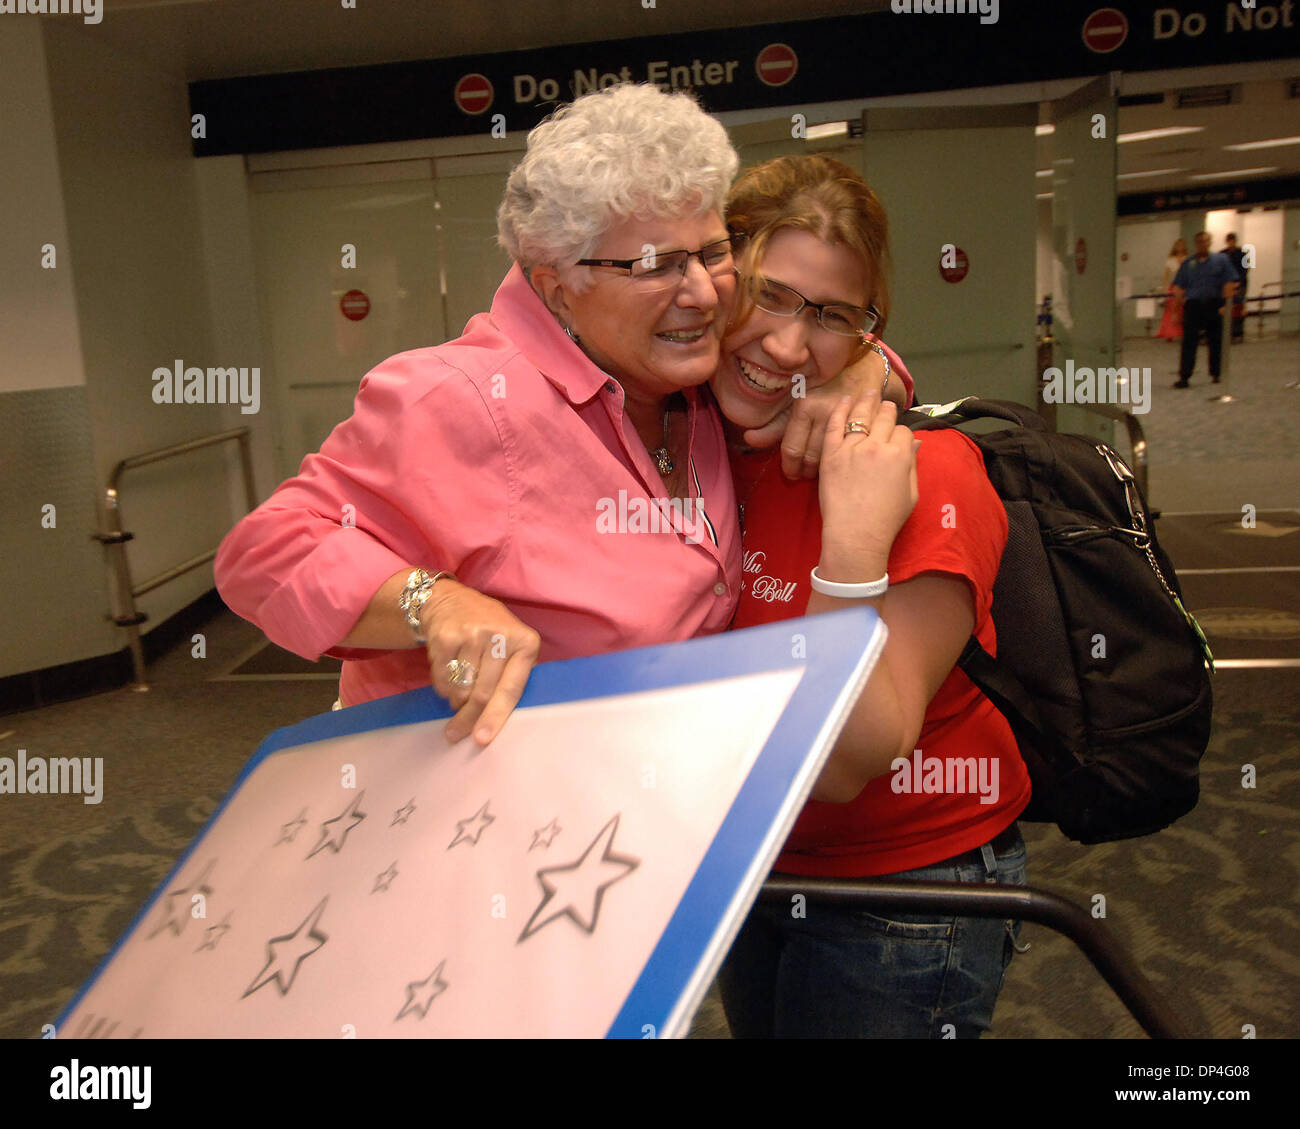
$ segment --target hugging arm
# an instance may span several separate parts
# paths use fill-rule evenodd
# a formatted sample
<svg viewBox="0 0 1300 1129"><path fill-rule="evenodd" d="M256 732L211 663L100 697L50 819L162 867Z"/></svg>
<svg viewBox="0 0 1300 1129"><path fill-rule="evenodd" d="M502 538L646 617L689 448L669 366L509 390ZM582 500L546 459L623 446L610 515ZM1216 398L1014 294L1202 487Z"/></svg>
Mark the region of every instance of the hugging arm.
<svg viewBox="0 0 1300 1129"><path fill-rule="evenodd" d="M458 370L399 354L376 367L362 381L351 417L336 427L317 453L306 456L299 472L229 531L213 563L218 590L230 609L259 626L272 642L315 662L322 654L345 659L371 658L376 651L420 647L396 600L413 568L453 569L473 553L508 537L507 506L501 446L476 390ZM536 635L498 602L450 579L437 581L421 615L432 685L460 711L447 727L448 739L460 739L482 718L480 744L494 736L517 699L536 654ZM446 663L458 655L480 666L474 687L452 687ZM484 635L505 637L511 662L478 661ZM437 478L429 471L430 453L436 454Z"/></svg>
<svg viewBox="0 0 1300 1129"><path fill-rule="evenodd" d="M895 406L879 403L874 391L851 406L843 400L828 420L819 490L823 529L818 575L825 580L850 584L879 580L893 566L897 577L882 596L852 600L812 592L806 611L812 615L862 602L876 609L889 632L885 647L813 791L813 799L842 803L852 801L869 781L890 771L898 758L910 758L918 742L930 702L952 672L988 601L1005 539L1003 512L976 452L945 439L930 451L904 427L897 426ZM870 419L868 434L842 435L847 419ZM959 515L955 526L946 520L949 514Z"/></svg>
<svg viewBox="0 0 1300 1129"><path fill-rule="evenodd" d="M788 479L815 478L822 455L822 438L828 418L843 395L857 396L871 389L879 392L886 376L884 361L875 349L870 349L829 382L793 400L791 406L763 428L746 432L744 438L748 445L765 448L780 441L782 450L782 469ZM878 342L890 360L889 380L884 390L885 398L902 408L910 407L912 400L912 378L901 358L882 342Z"/></svg>

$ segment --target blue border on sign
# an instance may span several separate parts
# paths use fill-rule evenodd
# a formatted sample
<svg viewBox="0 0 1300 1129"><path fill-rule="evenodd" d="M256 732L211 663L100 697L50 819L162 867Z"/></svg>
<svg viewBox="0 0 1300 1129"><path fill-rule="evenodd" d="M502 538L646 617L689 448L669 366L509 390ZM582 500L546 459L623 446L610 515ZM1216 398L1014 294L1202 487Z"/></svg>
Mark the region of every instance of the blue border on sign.
<svg viewBox="0 0 1300 1129"><path fill-rule="evenodd" d="M864 665L881 647L879 618L871 608L859 607L676 643L543 664L533 669L519 709L664 689L753 674L802 668L804 673L643 970L606 1035L642 1038L646 1024L663 1032L683 995L700 977L700 963L708 959L726 915L807 762L815 740L854 677L865 679ZM272 732L251 757L205 825L55 1021L55 1035L128 940L160 901L248 778L267 758L285 749L374 730L447 718L455 712L430 686L315 716ZM787 658L794 634L803 634L806 659ZM779 848L778 842L762 871L765 875ZM747 894L747 907L757 895L757 886Z"/></svg>

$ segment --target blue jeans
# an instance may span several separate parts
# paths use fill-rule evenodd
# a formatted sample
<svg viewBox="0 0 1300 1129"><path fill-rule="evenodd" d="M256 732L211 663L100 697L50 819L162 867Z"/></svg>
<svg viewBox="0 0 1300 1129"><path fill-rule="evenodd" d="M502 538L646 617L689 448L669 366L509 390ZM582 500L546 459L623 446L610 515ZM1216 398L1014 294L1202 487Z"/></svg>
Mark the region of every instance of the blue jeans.
<svg viewBox="0 0 1300 1129"><path fill-rule="evenodd" d="M718 981L729 1025L735 1038L976 1038L991 1026L993 1009L1019 933L1019 921L903 913L889 919L857 909L808 900L805 917L794 917L791 906L780 902L756 903L720 971ZM889 879L1026 885L1025 842L1013 824L1012 842L996 854L990 845L934 865L880 877Z"/></svg>

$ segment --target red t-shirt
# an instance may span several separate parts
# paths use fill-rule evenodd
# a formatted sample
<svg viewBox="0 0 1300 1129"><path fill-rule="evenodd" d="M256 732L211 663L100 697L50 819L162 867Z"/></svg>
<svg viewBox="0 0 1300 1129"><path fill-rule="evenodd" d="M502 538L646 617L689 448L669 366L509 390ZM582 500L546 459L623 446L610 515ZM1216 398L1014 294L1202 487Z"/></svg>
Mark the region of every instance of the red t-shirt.
<svg viewBox="0 0 1300 1129"><path fill-rule="evenodd" d="M842 877L884 875L925 866L978 847L1009 826L1030 800L1030 780L1007 721L956 667L927 706L920 736L906 771L891 771L870 781L856 799L846 804L808 801L774 867L786 873ZM892 586L926 572L940 572L964 578L974 594L976 637L992 655L997 650L991 613L992 590L1009 530L1004 508L988 480L978 447L956 430L917 432L918 503L893 544L887 565ZM744 541L742 591L734 627L741 628L805 615L810 588L809 574L820 558L821 524L817 480L789 482L781 472L779 454L733 455L737 497L743 507Z"/></svg>

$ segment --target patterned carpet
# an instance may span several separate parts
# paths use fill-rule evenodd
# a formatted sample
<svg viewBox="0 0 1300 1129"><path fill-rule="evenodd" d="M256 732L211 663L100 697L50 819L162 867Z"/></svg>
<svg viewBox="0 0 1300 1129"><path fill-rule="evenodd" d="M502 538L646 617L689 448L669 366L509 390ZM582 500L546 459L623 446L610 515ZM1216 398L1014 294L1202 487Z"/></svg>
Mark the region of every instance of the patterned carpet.
<svg viewBox="0 0 1300 1129"><path fill-rule="evenodd" d="M1215 683L1221 701L1243 700L1249 688L1252 708L1219 708L1198 808L1173 828L1146 839L1084 848L1065 840L1052 826L1024 825L1031 883L1088 907L1097 893L1106 895L1107 923L1192 1031L1204 1037L1240 1038L1244 1024L1254 1024L1259 1038L1300 1035L1300 748L1300 723L1264 720L1287 702L1294 714L1294 673L1222 672ZM146 804L108 819L83 818L79 830L45 835L0 855L0 1037L34 1037L53 1019L118 937L214 808L220 788ZM1032 923L1021 935L1032 947L1013 960L995 1018L993 1037L1142 1037L1140 1028L1071 941ZM728 1037L720 1006L712 992L696 1018L693 1036ZM1242 789L1242 764L1255 764L1258 788ZM322 687L308 684L307 694L320 698Z"/></svg>

